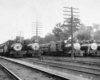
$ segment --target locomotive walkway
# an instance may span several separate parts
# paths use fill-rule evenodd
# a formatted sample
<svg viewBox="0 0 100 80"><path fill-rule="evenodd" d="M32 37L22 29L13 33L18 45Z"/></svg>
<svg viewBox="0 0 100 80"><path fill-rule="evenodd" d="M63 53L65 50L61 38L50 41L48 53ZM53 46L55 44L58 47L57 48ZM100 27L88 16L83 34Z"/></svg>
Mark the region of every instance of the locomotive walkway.
<svg viewBox="0 0 100 80"><path fill-rule="evenodd" d="M26 62L18 60L7 58L3 57L3 58L1 56L0 58L5 59L13 62L27 66L31 68L33 68L39 70L48 74L52 74L53 75L58 76L67 80L89 80L91 79L83 78L84 77L77 76L70 74L65 73L57 71L52 69L46 68L42 66L40 66Z"/></svg>

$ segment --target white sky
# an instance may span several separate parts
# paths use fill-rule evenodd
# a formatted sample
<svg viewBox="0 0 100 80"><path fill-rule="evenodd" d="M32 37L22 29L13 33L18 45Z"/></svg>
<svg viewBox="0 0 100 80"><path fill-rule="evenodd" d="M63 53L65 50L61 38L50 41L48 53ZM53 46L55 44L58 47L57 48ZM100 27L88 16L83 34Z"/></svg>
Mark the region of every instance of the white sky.
<svg viewBox="0 0 100 80"><path fill-rule="evenodd" d="M44 36L48 33L52 31L52 30L56 24L56 23L61 22L65 19L62 18L66 16L63 15L64 11L63 13L64 8L62 7L72 7L79 8L80 16L81 21L86 25L92 25L94 23L100 24L100 6L100 0L0 0L0 38L1 36L0 43L1 43L9 39L14 38L15 38L16 35L19 35L20 30L21 31L21 35L25 37L26 38L30 38L35 35L34 28L35 30L35 24L31 22L36 22L37 19L39 21L39 25L41 22L42 24L42 30L39 32L43 34L39 34L40 36ZM32 33L33 30L33 35Z"/></svg>

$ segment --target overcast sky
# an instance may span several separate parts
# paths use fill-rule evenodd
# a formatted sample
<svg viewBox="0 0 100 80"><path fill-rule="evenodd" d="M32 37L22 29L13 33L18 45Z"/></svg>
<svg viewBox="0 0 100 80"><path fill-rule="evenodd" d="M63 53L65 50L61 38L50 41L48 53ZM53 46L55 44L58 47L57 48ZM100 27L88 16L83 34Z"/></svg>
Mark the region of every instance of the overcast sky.
<svg viewBox="0 0 100 80"><path fill-rule="evenodd" d="M55 25L59 22L63 22L63 17L66 17L62 14L64 13L63 10L64 10L63 7L72 7L79 8L79 10L78 10L80 13L80 18L82 22L86 25L92 25L94 23L100 24L100 0L0 0L0 38L1 36L0 43L1 43L9 39L14 38L15 38L15 36L20 34L19 32L21 31L21 35L25 37L26 38L30 38L35 35L35 23L31 23L34 22L39 21L39 25L42 25L42 31L41 29L40 33L43 33L39 35L41 36L45 36L47 33L51 32ZM32 33L33 30L33 35Z"/></svg>

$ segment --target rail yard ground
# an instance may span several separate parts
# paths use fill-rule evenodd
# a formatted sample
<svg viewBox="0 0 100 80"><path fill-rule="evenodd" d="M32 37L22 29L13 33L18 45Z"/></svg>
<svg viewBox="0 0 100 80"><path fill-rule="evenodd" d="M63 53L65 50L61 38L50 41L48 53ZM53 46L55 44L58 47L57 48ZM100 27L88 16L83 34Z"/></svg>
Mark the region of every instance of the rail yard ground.
<svg viewBox="0 0 100 80"><path fill-rule="evenodd" d="M95 58L87 58L89 57L85 58L79 58L79 57L72 59L68 57L46 57L46 56L42 58L44 59L40 61L38 58L25 58L27 59L23 58L20 58L20 60L26 61L31 63L40 65L54 69L59 71L68 73L80 76L86 77L90 79L91 80L99 80L100 79L100 75L97 75L100 73L99 69L100 71L100 63L99 65L100 61L100 58L99 57ZM96 70L97 69L96 73L99 72L96 76L96 74L93 74L81 72L82 70L85 71L83 68L79 68L79 66L87 68L86 72L90 71L89 70L89 68L91 68L90 72L94 73L93 69L94 70L95 69ZM76 69L76 67L77 65L80 70L79 72L75 71L75 70L71 70L72 65L73 66L75 66L74 69ZM61 68L61 65L64 67L65 65L66 69L64 68ZM58 64L57 65L59 66L55 67L54 68L54 65ZM51 64L53 63L53 66L50 65ZM60 65L60 68L57 67L59 67ZM70 66L70 71L69 69Z"/></svg>
<svg viewBox="0 0 100 80"><path fill-rule="evenodd" d="M6 58L7 59L21 64L33 67L39 70L41 70L47 73L54 74L52 75L61 76L59 77L59 79L57 79L55 80L64 80L65 78L65 80L69 79L67 80L92 80L90 78L86 78L82 76L77 76L72 74L68 74L70 73L60 71L55 68L53 68L47 67L50 65L44 66L40 65L33 63L35 64L28 62L16 59L14 59L8 58L10 59ZM21 68L17 69L21 71ZM63 77L63 79L61 79L60 79L60 78L61 77ZM10 64L9 66L11 67ZM43 80L45 80L44 78ZM52 80L51 78L50 80ZM38 60L38 62L39 62L39 61ZM61 69L61 68L60 67L60 69ZM22 70L23 72L23 69ZM56 79L54 79L53 77L54 80ZM26 78L26 80L27 80L27 79ZM30 80L31 80L31 79L30 78ZM41 80L41 79L40 78L40 80Z"/></svg>
<svg viewBox="0 0 100 80"><path fill-rule="evenodd" d="M100 57L73 57L75 58L67 57L62 57L50 56L52 57L48 56L43 56L44 61L45 60L49 60L60 61L66 62L64 61L80 61L89 62L100 63Z"/></svg>
<svg viewBox="0 0 100 80"><path fill-rule="evenodd" d="M4 72L2 68L0 68L0 80L13 80L8 74Z"/></svg>
<svg viewBox="0 0 100 80"><path fill-rule="evenodd" d="M61 79L54 77L51 76L47 74L43 74L43 73L34 69L29 68L24 66L13 63L6 60L0 60L0 64L1 63L7 67L11 70L23 80L61 80ZM9 78L8 80L10 80Z"/></svg>
<svg viewBox="0 0 100 80"><path fill-rule="evenodd" d="M8 59L15 60L15 62L17 62L16 60L18 60L18 62L25 61L21 63L25 64L24 63L28 65L29 63L29 65L31 64L35 65L33 64L37 65L37 67L42 69L41 67L41 66L45 68L43 68L44 70L47 69L53 69L51 70L61 72L60 74L66 73L67 74L74 75L74 77L77 76L85 78L86 79L81 79L84 80L99 80L100 78L100 57L84 57L86 58L82 57L75 57L74 59L70 57L54 57L46 56L42 56L43 58L43 60L41 60L38 58L31 58L33 57L29 58L28 57L26 58L15 58L17 59L10 58ZM13 62L9 63L8 64L9 60L8 62L2 59L1 61L0 59L0 63L4 64L5 65L10 69L14 71L18 76L25 80L34 80L32 79L36 80L34 79L43 80L55 80L55 78L53 78L49 76L46 75L46 78L45 75L43 73L35 72L35 75L34 72L33 74L34 70L28 70L28 68L23 68L23 66L20 66L20 68L17 64L13 63L15 64L11 63ZM57 77L56 80L63 80L58 78L59 79L57 79ZM69 80L73 80L73 79L69 79ZM79 80L77 79L75 79L75 80Z"/></svg>

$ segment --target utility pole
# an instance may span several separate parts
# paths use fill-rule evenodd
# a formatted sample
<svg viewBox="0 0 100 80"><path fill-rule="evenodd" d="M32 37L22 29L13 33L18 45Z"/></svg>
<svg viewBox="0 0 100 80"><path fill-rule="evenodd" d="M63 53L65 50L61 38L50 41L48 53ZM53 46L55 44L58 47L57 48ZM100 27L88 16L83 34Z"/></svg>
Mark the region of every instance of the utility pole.
<svg viewBox="0 0 100 80"><path fill-rule="evenodd" d="M36 35L35 41L37 41L38 42L38 36L39 36L39 34L41 34L40 32L41 32L42 29L42 27L41 28L42 24L40 22L38 22L38 20L36 22L33 22L35 26L35 28L34 31L32 31L34 35L35 34ZM32 29L34 26L32 26ZM33 25L33 24L32 24ZM32 30L33 30L33 29Z"/></svg>
<svg viewBox="0 0 100 80"><path fill-rule="evenodd" d="M38 21L36 21L36 39L38 42Z"/></svg>
<svg viewBox="0 0 100 80"><path fill-rule="evenodd" d="M22 31L20 31L19 33L20 39L20 43L21 41L21 35Z"/></svg>
<svg viewBox="0 0 100 80"><path fill-rule="evenodd" d="M64 10L64 12L70 12L70 14L64 14L64 15L72 17L71 18L71 26L70 24L71 28L71 57L74 58L74 54L73 41L73 26L74 28L73 23L74 16L79 16L77 15L73 15L73 13L80 13L78 12L73 11L74 10L80 10L78 8L68 7L64 7L62 8L69 9L71 10L71 11ZM65 18L63 19L67 19L69 18ZM69 26L69 25L68 24L68 26Z"/></svg>

